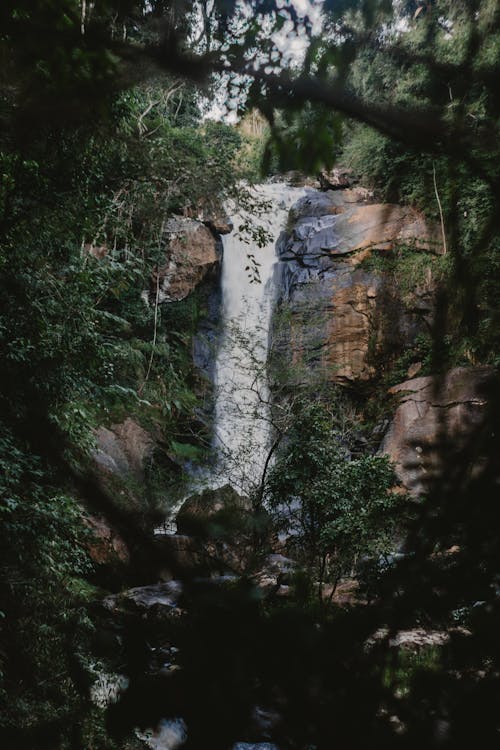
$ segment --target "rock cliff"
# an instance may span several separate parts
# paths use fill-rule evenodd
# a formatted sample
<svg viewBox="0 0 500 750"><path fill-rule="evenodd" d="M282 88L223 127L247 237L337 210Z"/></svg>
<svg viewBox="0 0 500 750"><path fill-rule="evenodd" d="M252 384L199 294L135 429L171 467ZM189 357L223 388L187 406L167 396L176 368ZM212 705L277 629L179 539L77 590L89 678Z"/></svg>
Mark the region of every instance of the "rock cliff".
<svg viewBox="0 0 500 750"><path fill-rule="evenodd" d="M184 299L209 275L217 270L222 256L222 246L216 234L210 228L200 221L191 218L177 217L168 220L165 225L163 234L164 260L152 275L151 286L149 296L155 299L157 290L159 302L172 302ZM216 225L220 228L220 222Z"/></svg>
<svg viewBox="0 0 500 750"><path fill-rule="evenodd" d="M359 188L326 192L311 191L292 208L289 229L281 236L278 246L278 285L281 290L273 335L274 351L288 359L290 366L302 377L301 370L320 373L322 377L338 382L367 380L375 376L378 356L383 352L393 355L413 341L432 319L432 271L413 285L411 279L407 289L399 289L382 269L370 267L370 258L393 254L402 248L413 255L419 253L433 258L441 252L438 230L426 222L421 214L412 208L374 203L368 191Z"/></svg>
<svg viewBox="0 0 500 750"><path fill-rule="evenodd" d="M416 377L423 364L410 356L420 338L431 338L437 283L444 258L439 230L413 208L374 202L372 195L362 188L337 187L324 193L312 189L292 208L288 227L279 240L277 271L279 294L271 340L272 363L278 361L280 377L284 371L292 388L297 383L316 381L349 386L350 390L384 401L384 420L379 416L371 441L374 449L382 437L379 452L388 454L394 463L399 482L415 496L424 494L429 481L443 473L445 460L457 460L466 439L480 426L484 416L492 370L487 367L457 367L441 376ZM387 381L397 382L398 375L409 379L387 390Z"/></svg>
<svg viewBox="0 0 500 750"><path fill-rule="evenodd" d="M486 366L453 368L442 377L432 376L415 378L404 382L389 390L399 401L392 421L381 445L381 452L388 454L395 465L397 474L401 482L415 495L424 494L429 482L443 475L445 461L452 465L458 461L466 439L472 435L483 422L488 399L488 392L493 380L493 368Z"/></svg>

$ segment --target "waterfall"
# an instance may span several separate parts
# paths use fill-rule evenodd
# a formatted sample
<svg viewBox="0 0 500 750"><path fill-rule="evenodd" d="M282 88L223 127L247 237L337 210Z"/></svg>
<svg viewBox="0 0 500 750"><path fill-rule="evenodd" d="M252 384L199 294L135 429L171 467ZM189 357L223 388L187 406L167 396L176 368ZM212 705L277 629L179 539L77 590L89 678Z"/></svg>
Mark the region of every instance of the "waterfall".
<svg viewBox="0 0 500 750"><path fill-rule="evenodd" d="M216 397L214 423L214 441L215 463L208 479L212 487L229 483L238 491L246 494L259 484L270 445L271 434L268 384L266 370L269 331L274 297L273 270L276 259L275 248L280 232L284 229L290 208L304 193L303 189L290 187L283 183L268 183L253 188L252 193L259 203L266 202L256 211L240 211L231 217L234 227L233 233L225 236L222 272L222 334L215 367ZM262 247L258 247L245 230L249 225L266 230L268 242ZM252 253L258 265L259 281L252 281L252 263L248 255Z"/></svg>

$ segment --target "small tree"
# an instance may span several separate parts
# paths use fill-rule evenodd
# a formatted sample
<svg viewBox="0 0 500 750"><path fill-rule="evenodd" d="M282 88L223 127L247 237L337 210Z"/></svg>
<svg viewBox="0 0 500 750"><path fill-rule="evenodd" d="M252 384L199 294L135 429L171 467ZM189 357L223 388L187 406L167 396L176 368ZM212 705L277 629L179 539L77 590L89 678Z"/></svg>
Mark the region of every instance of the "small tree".
<svg viewBox="0 0 500 750"><path fill-rule="evenodd" d="M311 404L302 404L288 437L286 446L270 471L268 486L268 501L275 517L278 529L287 536L289 545L295 549L319 582L319 597L323 597L323 585L327 582L332 584L332 596L341 577L351 571L359 555L374 555L386 553L393 547L396 529L401 516L402 496L391 491L394 481L393 470L387 457L367 455L352 459L344 432L339 429L341 415L330 414L323 404L316 402Z"/></svg>

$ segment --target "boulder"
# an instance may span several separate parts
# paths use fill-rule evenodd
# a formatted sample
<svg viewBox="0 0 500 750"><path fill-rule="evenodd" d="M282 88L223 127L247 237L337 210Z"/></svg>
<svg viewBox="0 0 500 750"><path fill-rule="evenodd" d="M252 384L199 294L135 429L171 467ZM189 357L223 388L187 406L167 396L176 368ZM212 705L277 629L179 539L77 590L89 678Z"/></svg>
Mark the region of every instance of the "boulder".
<svg viewBox="0 0 500 750"><path fill-rule="evenodd" d="M169 534L167 533L161 534L156 533L154 537L154 551L158 564L163 576L167 575L171 572L175 575L180 575L184 576L205 570L206 566L204 560L203 551L200 545L199 541L190 536L182 534Z"/></svg>
<svg viewBox="0 0 500 750"><path fill-rule="evenodd" d="M365 643L367 648L371 648L378 643L385 640L390 648L401 649L412 651L417 651L431 647L441 647L450 641L450 632L443 630L428 630L421 628L416 628L405 630L400 630L392 634L387 627L378 629ZM468 631L455 629L453 632L459 632L465 636L470 634Z"/></svg>
<svg viewBox="0 0 500 750"><path fill-rule="evenodd" d="M213 211L215 212L206 213L201 216L200 219L213 233L221 235L230 234L233 230L233 225L228 216L222 212Z"/></svg>
<svg viewBox="0 0 500 750"><path fill-rule="evenodd" d="M189 498L182 504L177 516L177 529L180 534L189 534L215 536L226 536L226 533L238 528L239 523L251 512L251 502L240 495L228 484L222 487L214 489L207 489L200 493Z"/></svg>
<svg viewBox="0 0 500 750"><path fill-rule="evenodd" d="M145 480L145 463L151 456L155 447L155 441L152 435L131 418L127 418L124 422L107 427L101 426L95 431L97 447L93 452L89 472L96 481L100 489L117 509L133 513L141 512L145 506L142 491Z"/></svg>
<svg viewBox="0 0 500 750"><path fill-rule="evenodd" d="M264 578L271 580L277 585L284 584L286 585L291 583L293 575L298 570L298 565L295 561L280 554L271 554L266 556L259 571L253 575L253 579L258 582Z"/></svg>
<svg viewBox="0 0 500 750"><path fill-rule="evenodd" d="M182 506L177 516L177 529L180 534L194 537L200 544L201 565L208 574L231 572L241 574L251 567L256 556L255 537L258 533L262 539L268 531L268 516L264 513L255 514L248 498L242 497L229 485L215 489L207 489L199 494L187 499Z"/></svg>
<svg viewBox="0 0 500 750"><path fill-rule="evenodd" d="M251 576L253 583L267 596L289 597L293 593L293 589L291 585L293 581L293 577L299 568L298 564L293 560L280 554L269 554L264 560L258 571Z"/></svg>
<svg viewBox="0 0 500 750"><path fill-rule="evenodd" d="M359 205L359 195L352 206L346 202L346 196L341 193L336 201L327 196L321 197L308 195L300 200L292 210L292 217L296 220L293 229L279 244L278 252L281 260L303 259L307 267L314 267L324 271L332 267L334 257L347 255L364 250L390 250L403 243L409 244L418 249L439 253L443 251L437 228L428 224L421 213L413 208L390 204ZM356 191L344 191L353 193L352 198L356 196Z"/></svg>
<svg viewBox="0 0 500 750"><path fill-rule="evenodd" d="M143 478L145 461L151 456L155 443L152 435L131 418L127 418L123 423L113 425L109 428L103 427L98 428L96 432L97 448L94 454L95 461L104 468L120 476L133 476L139 479Z"/></svg>
<svg viewBox="0 0 500 750"><path fill-rule="evenodd" d="M178 581L173 580L165 583L161 583L129 589L107 597L103 601L103 606L109 611L115 613L127 612L142 615L155 615L171 617L180 615L181 611L177 605L182 594L182 584Z"/></svg>
<svg viewBox="0 0 500 750"><path fill-rule="evenodd" d="M420 377L406 381L390 389L390 393L399 398L399 403L379 451L388 455L395 465L398 478L412 494L417 495L424 493L429 480L441 474L443 469L443 453L441 449L445 443L447 460L453 461L453 455L458 455L467 437L474 433L483 420L487 399L487 392L493 382L493 369L487 366L453 368L441 378L436 376Z"/></svg>
<svg viewBox="0 0 500 750"><path fill-rule="evenodd" d="M354 206L373 203L373 193L362 187L355 188L326 193L315 190L308 189L305 196L299 199L292 207L290 211L290 218L293 223L304 217L317 217L340 214L345 210Z"/></svg>
<svg viewBox="0 0 500 750"><path fill-rule="evenodd" d="M318 178L321 190L336 190L348 188L356 181L354 174L351 169L345 169L336 167L330 170L322 170L319 175Z"/></svg>
<svg viewBox="0 0 500 750"><path fill-rule="evenodd" d="M87 543L88 552L93 562L99 565L111 565L128 564L130 560L130 553L127 544L119 532L103 516L86 514L83 519L92 532L92 537Z"/></svg>
<svg viewBox="0 0 500 750"><path fill-rule="evenodd" d="M221 248L214 235L204 223L191 218L179 217L168 220L165 225L163 237L165 248L165 259L163 264L159 266L153 274L149 294L149 299L155 301L157 289L159 302L172 302L181 300L188 296L219 264L221 259ZM219 226L219 230L224 227Z"/></svg>

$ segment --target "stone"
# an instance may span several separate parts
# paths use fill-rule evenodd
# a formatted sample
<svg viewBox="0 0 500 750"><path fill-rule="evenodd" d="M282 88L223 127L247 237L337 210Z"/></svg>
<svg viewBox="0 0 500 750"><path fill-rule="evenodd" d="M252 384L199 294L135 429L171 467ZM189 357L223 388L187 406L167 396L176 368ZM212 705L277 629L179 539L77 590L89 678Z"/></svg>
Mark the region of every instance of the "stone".
<svg viewBox="0 0 500 750"><path fill-rule="evenodd" d="M217 527L229 524L230 527L237 526L240 519L251 511L251 502L240 495L228 484L220 488L208 489L187 499L180 508L177 517L177 529L180 534L204 534L214 531Z"/></svg>
<svg viewBox="0 0 500 750"><path fill-rule="evenodd" d="M387 454L394 463L399 481L415 496L423 494L429 480L443 473L442 450L443 440L449 439L447 446L447 460L453 460L453 455L458 455L466 439L480 426L485 413L488 389L493 385L493 368L486 366L453 368L442 377L430 376L411 379L391 388L389 392L400 400L379 452Z"/></svg>
<svg viewBox="0 0 500 750"><path fill-rule="evenodd" d="M157 290L159 302L169 302L180 301L186 297L212 272L218 267L221 259L221 249L214 235L204 223L191 218L180 217L171 219L166 222L163 237L165 245L165 261L153 272L149 294L149 302L155 302Z"/></svg>
<svg viewBox="0 0 500 750"><path fill-rule="evenodd" d="M233 230L233 225L228 216L221 212L216 212L202 216L201 220L213 233L221 235L230 234Z"/></svg>
<svg viewBox="0 0 500 750"><path fill-rule="evenodd" d="M409 304L404 304L391 279L382 272L365 268L359 265L372 251L389 252L404 242L420 252L441 253L438 228L426 222L422 214L410 207L369 203L369 197L360 190L337 190L325 193L310 191L293 206L290 214L291 228L281 235L277 248L279 262L275 273L280 296L271 343L272 353L285 358L293 382L316 377L341 383L373 379L377 373L377 356L387 362L390 356L412 344L418 334L425 331L433 317L433 280L431 275L416 289L411 290ZM283 324L280 319L280 310L285 311Z"/></svg>
<svg viewBox="0 0 500 750"><path fill-rule="evenodd" d="M290 211L291 222L295 222L304 217L318 217L335 214L340 214L345 210L355 205L372 203L373 194L365 188L357 187L352 189L348 189L325 193L316 190L306 189L306 195L299 199L292 207Z"/></svg>
<svg viewBox="0 0 500 750"><path fill-rule="evenodd" d="M98 428L96 432L97 446L94 456L96 462L112 472L121 476L132 475L139 479L143 477L145 460L151 456L155 443L152 435L131 418L127 418L121 423L113 425L109 428L103 427Z"/></svg>
<svg viewBox="0 0 500 750"><path fill-rule="evenodd" d="M103 601L104 608L112 612L134 612L142 615L153 614L158 615L177 616L182 613L177 604L182 594L182 584L178 581L172 581L129 589L107 597Z"/></svg>
<svg viewBox="0 0 500 750"><path fill-rule="evenodd" d="M84 514L84 521L92 531L92 538L86 544L90 556L94 563L101 565L129 564L130 560L130 553L127 545L125 541L118 531L111 525L107 519L100 515Z"/></svg>
<svg viewBox="0 0 500 750"><path fill-rule="evenodd" d="M332 257L348 255L363 250L390 250L403 243L409 244L417 249L439 254L443 252L436 226L428 223L420 212L413 208L390 204L353 205L348 207L344 195L340 194L337 201L321 199L316 196L305 196L293 207L291 215L296 220L292 230L279 244L278 253L281 260L302 258L310 267L314 261L324 270L332 267Z"/></svg>
<svg viewBox="0 0 500 750"><path fill-rule="evenodd" d="M399 630L393 634L386 626L377 630L366 642L366 646L369 648L381 641L386 640L390 648L399 648L411 651L418 651L424 648L445 646L449 641L452 633L459 634L466 637L471 634L468 630L461 628L453 628L449 630L435 630L420 628L415 628L404 630Z"/></svg>
<svg viewBox="0 0 500 750"><path fill-rule="evenodd" d="M295 561L280 554L269 554L264 560L261 567L258 572L254 574L253 579L257 581L264 579L271 581L276 585L285 584L290 583L293 575L298 570L298 565Z"/></svg>
<svg viewBox="0 0 500 750"><path fill-rule="evenodd" d="M353 172L349 169L343 169L338 167L330 170L322 170L318 176L318 180L320 185L320 189L325 190L337 190L351 187L356 180Z"/></svg>
<svg viewBox="0 0 500 750"><path fill-rule="evenodd" d="M407 374L408 379L411 379L415 377L421 370L423 365L422 362L415 362L410 365L408 369Z"/></svg>
<svg viewBox="0 0 500 750"><path fill-rule="evenodd" d="M155 729L147 729L143 731L136 730L136 736L145 744L143 745L153 750L176 750L186 743L188 735L187 727L183 718L174 718L172 719L162 719Z"/></svg>
<svg viewBox="0 0 500 750"><path fill-rule="evenodd" d="M266 536L269 518L265 512L255 513L248 498L240 496L229 484L220 488L207 489L185 501L177 515L177 529L180 535L194 537L200 544L200 555L201 565L209 575L229 573L243 574L252 567L258 554L255 547L255 533L259 533L261 537Z"/></svg>
<svg viewBox="0 0 500 750"><path fill-rule="evenodd" d="M175 575L185 575L206 569L202 550L198 541L190 536L182 534L161 534L157 533L154 537L154 553L158 561L160 569L170 571Z"/></svg>
<svg viewBox="0 0 500 750"><path fill-rule="evenodd" d="M92 455L88 470L100 489L107 497L116 509L133 513L137 513L145 509L144 500L141 491L145 481L144 471L146 462L151 456L155 448L155 440L152 434L147 431L131 418L126 418L124 422L107 427L101 426L95 432L97 446Z"/></svg>

